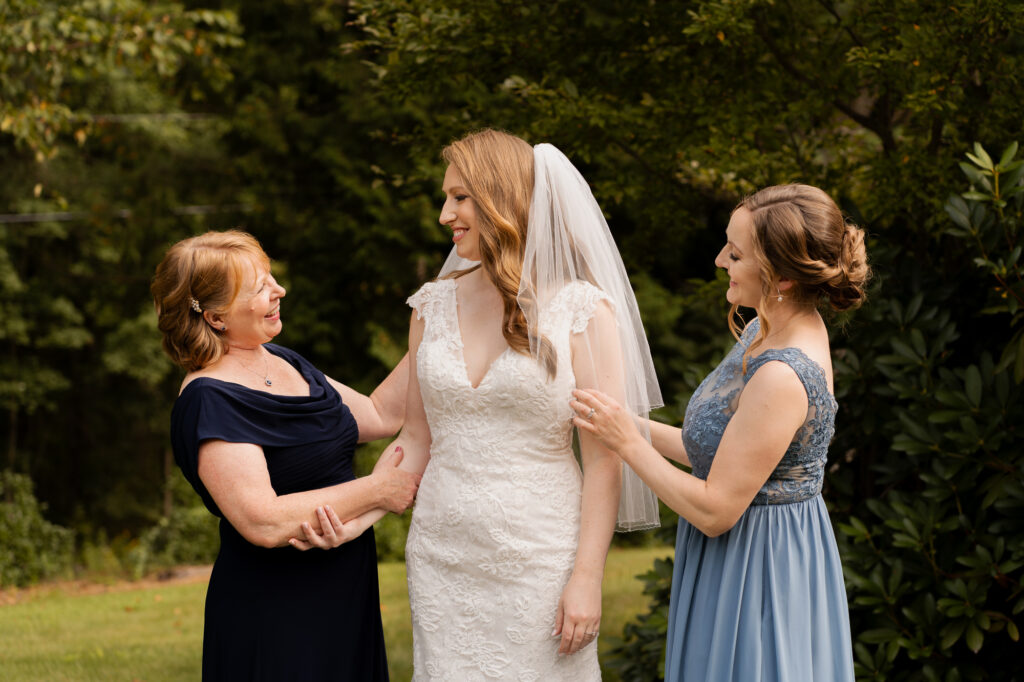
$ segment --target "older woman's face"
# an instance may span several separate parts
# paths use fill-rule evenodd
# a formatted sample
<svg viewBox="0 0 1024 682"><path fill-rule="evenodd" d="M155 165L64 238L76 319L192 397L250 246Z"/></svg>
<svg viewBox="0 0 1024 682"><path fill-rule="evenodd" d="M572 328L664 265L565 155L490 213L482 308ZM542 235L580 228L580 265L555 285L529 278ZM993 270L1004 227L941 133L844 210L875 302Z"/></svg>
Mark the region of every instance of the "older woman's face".
<svg viewBox="0 0 1024 682"><path fill-rule="evenodd" d="M280 299L286 295L285 289L278 284L268 269L261 266L254 270L254 276L244 284L232 306L224 317L226 327L225 336L230 344L245 347L260 345L273 339L283 329L280 314Z"/></svg>
<svg viewBox="0 0 1024 682"><path fill-rule="evenodd" d="M727 242L714 261L717 266L726 270L730 278L727 300L732 304L754 308L759 305L761 297L761 278L760 267L754 255L753 242L753 224L752 217L748 209L741 207L734 211L726 231Z"/></svg>

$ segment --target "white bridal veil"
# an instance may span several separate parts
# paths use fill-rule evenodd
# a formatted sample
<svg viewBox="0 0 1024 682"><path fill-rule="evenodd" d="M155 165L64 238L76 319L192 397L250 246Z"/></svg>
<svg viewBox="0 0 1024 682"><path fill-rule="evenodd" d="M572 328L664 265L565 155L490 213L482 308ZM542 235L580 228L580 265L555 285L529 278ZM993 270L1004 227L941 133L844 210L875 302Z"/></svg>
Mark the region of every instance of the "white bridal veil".
<svg viewBox="0 0 1024 682"><path fill-rule="evenodd" d="M551 144L539 144L534 147L535 178L518 300L531 330L538 329L540 311L567 285L579 281L589 282L609 297L618 333L595 334L588 331L584 336L592 369L591 376L597 377L597 388L615 397L633 414L639 416L643 434L649 439L646 419L650 410L663 404L649 348L633 293L620 256L602 212L585 180L564 154ZM617 529L623 531L639 530L660 525L656 495L624 462ZM477 265L457 256L453 247L440 275ZM540 349L532 335L531 350L536 360Z"/></svg>

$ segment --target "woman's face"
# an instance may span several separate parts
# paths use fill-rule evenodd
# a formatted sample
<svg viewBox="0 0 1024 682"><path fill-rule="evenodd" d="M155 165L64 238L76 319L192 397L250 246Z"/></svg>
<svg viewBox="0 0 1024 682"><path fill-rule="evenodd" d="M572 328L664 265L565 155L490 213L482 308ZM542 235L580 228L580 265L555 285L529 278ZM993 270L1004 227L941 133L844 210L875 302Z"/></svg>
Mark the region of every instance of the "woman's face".
<svg viewBox="0 0 1024 682"><path fill-rule="evenodd" d="M244 284L232 306L223 317L226 328L225 334L230 344L248 347L262 344L274 338L282 329L280 314L280 299L286 295L285 289L278 284L267 268L259 266L253 270L254 276Z"/></svg>
<svg viewBox="0 0 1024 682"><path fill-rule="evenodd" d="M469 195L457 170L451 164L447 169L444 177L443 188L445 199L439 218L440 223L451 228L453 232L453 239L458 256L468 260L477 261L481 259L479 244L479 231L474 200Z"/></svg>
<svg viewBox="0 0 1024 682"><path fill-rule="evenodd" d="M753 225L751 213L743 206L734 211L726 230L727 242L714 261L717 266L723 268L729 275L729 288L727 292L727 299L730 303L746 307L755 308L759 305L762 293L760 267L754 255L753 244Z"/></svg>

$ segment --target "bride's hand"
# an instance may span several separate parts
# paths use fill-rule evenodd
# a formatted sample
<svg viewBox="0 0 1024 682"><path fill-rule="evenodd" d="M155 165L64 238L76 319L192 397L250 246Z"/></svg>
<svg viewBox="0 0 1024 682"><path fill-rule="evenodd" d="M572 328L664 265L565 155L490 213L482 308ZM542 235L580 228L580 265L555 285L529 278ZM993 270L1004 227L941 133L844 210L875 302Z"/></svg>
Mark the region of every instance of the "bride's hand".
<svg viewBox="0 0 1024 682"><path fill-rule="evenodd" d="M358 517L346 523L341 522L339 518L331 507L326 505L317 509L317 513L323 535L316 533L309 523L304 522L301 528L306 539L292 538L288 541L292 546L303 551L316 547L322 549L333 549L360 536L365 530Z"/></svg>
<svg viewBox="0 0 1024 682"><path fill-rule="evenodd" d="M564 589L558 605L555 627L552 636L562 635L558 654L573 654L595 641L598 634L601 618L601 581L597 579L579 577L574 573Z"/></svg>
<svg viewBox="0 0 1024 682"><path fill-rule="evenodd" d="M633 416L612 397L595 389L577 389L572 392L574 397L569 404L576 413L572 421L576 427L596 437L608 448L622 455L632 438L642 438L638 430Z"/></svg>

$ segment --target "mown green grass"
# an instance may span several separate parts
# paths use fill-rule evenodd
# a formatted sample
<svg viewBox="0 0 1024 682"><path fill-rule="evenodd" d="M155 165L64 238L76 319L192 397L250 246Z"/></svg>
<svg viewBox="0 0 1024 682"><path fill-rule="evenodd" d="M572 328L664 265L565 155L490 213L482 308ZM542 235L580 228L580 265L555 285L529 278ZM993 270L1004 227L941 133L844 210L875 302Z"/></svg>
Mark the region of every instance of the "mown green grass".
<svg viewBox="0 0 1024 682"><path fill-rule="evenodd" d="M0 680L105 681L111 680L170 681L194 681L200 677L203 608L207 583L199 582L82 594L74 589L58 587L19 594L19 602L0 607ZM668 547L633 549L614 549L609 556L604 584L602 632L606 635L619 635L625 622L647 607L641 584L634 576L647 570L655 558L672 553ZM380 567L382 614L392 679L398 682L410 679L412 640L404 563L382 563ZM599 645L602 653L606 645L603 638Z"/></svg>

